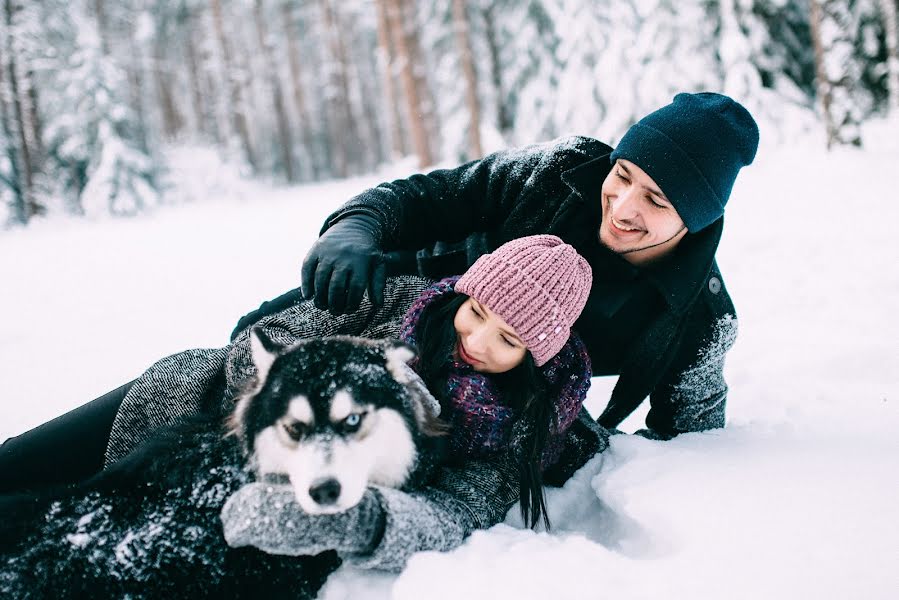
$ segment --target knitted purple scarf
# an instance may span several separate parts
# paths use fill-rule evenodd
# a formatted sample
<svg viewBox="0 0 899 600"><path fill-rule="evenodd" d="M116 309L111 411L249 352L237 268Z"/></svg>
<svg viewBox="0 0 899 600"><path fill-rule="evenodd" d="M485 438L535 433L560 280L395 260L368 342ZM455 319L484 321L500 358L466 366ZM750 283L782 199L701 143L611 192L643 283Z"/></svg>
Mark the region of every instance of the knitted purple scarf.
<svg viewBox="0 0 899 600"><path fill-rule="evenodd" d="M520 445L533 430L533 424L521 422L516 410L506 404L490 375L477 372L468 364L448 356L449 368L445 394L434 393L441 401L441 419L450 424L449 441L450 452L454 458L471 458L487 456L511 445ZM552 399L553 407L550 423L548 441L541 458L541 466L545 468L556 462L562 449L566 431L575 420L586 397L592 373L590 360L584 344L576 334L572 333L568 341L559 353L538 369L550 389L560 390L558 396ZM436 300L448 294L455 294L454 286L459 276L440 280L424 291L406 313L399 336L405 342L416 345L416 329L423 311ZM409 363L416 370L418 363L416 359Z"/></svg>

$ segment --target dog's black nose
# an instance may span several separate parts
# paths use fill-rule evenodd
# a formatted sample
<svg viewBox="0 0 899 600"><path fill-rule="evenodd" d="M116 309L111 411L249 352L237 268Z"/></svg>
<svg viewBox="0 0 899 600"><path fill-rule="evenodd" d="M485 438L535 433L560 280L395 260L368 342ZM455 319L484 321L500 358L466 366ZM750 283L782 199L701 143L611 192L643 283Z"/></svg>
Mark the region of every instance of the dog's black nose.
<svg viewBox="0 0 899 600"><path fill-rule="evenodd" d="M341 484L335 479L329 478L316 480L309 489L309 493L312 499L320 505L332 505L336 503L341 491Z"/></svg>

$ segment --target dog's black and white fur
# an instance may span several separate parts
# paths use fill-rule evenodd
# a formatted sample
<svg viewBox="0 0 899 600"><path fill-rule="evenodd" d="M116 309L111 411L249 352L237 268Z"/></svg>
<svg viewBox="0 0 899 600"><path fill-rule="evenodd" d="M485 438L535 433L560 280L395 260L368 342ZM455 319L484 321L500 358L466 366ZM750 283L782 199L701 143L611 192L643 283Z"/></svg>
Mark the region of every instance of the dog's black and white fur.
<svg viewBox="0 0 899 600"><path fill-rule="evenodd" d="M224 542L219 514L231 493L256 478L287 477L305 511L320 514L345 510L357 504L368 484L408 488L420 484L434 465L439 428L434 400L406 364L414 352L402 342L381 342L343 337L305 340L287 348L279 348L258 330L251 335L257 378L248 383L226 425L219 419L199 418L157 433L143 446L86 483L54 492L0 497L0 598L312 597L339 560L333 551L313 557L276 557L252 548L231 548Z"/></svg>

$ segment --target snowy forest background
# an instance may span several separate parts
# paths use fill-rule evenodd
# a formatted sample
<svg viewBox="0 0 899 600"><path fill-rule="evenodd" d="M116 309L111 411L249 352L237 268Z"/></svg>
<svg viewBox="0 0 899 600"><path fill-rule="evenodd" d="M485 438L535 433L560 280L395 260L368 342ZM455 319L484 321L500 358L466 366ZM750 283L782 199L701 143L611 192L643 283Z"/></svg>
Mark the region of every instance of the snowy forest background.
<svg viewBox="0 0 899 600"><path fill-rule="evenodd" d="M364 174L404 156L417 156L418 167L473 159L492 150L578 132L614 143L630 124L680 91L721 90L747 104L769 136L788 141L801 132L820 130L823 144L864 145L860 124L899 109L899 51L897 47L897 0L435 0L421 3L410 0L2 0L0 49L0 225L23 225L42 214L133 215L158 204L188 200L171 182L171 146L214 147L223 162L237 166L241 174L289 184Z"/></svg>

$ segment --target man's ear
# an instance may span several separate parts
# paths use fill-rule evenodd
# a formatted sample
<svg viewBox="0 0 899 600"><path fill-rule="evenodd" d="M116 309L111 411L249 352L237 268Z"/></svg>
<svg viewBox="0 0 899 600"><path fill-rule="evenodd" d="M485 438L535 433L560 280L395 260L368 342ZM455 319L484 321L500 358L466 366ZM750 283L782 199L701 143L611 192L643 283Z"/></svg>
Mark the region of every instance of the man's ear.
<svg viewBox="0 0 899 600"><path fill-rule="evenodd" d="M406 364L417 355L415 348L409 344L398 340L390 340L386 343L384 352L386 360L386 365L387 369L396 380L401 383L409 383L409 368Z"/></svg>
<svg viewBox="0 0 899 600"><path fill-rule="evenodd" d="M255 327L251 330L249 335L252 359L257 371L257 380L262 381L266 378L271 366L283 348L275 342L259 327Z"/></svg>

